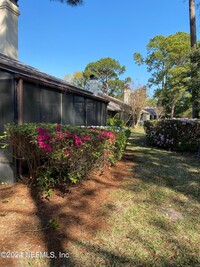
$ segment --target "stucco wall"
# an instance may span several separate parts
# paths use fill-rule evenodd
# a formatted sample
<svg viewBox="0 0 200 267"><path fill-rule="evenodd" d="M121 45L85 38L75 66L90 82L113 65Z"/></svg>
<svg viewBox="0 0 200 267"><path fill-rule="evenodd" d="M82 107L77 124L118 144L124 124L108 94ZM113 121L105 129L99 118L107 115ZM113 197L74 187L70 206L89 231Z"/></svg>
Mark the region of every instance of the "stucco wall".
<svg viewBox="0 0 200 267"><path fill-rule="evenodd" d="M18 22L19 10L17 6L10 1L8 0L0 0L0 48L0 52L15 59L19 58L18 57Z"/></svg>

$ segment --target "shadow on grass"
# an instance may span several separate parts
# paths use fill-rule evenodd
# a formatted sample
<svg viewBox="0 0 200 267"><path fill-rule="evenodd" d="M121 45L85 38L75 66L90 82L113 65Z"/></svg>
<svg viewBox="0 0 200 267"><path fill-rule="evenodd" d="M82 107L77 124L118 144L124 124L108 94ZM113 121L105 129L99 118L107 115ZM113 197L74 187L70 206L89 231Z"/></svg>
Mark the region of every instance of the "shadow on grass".
<svg viewBox="0 0 200 267"><path fill-rule="evenodd" d="M116 266L136 266L140 267L145 266L141 261L140 263L128 257L121 255L119 254L121 253L116 253L112 251L109 251L105 249L98 245L93 245L93 244L80 241L77 240L73 242L75 243L75 244L82 247L85 251L91 255L93 254L94 260L94 264L92 264L92 260L90 259L91 261L91 265L86 265L88 266L109 266L107 267ZM98 257L100 262L98 265Z"/></svg>
<svg viewBox="0 0 200 267"><path fill-rule="evenodd" d="M134 175L138 178L148 183L152 183L163 186L166 186L184 194L197 200L200 202L200 159L195 157L191 154L177 153L149 147L146 143L145 134L134 134L134 132L129 140L129 144L127 147L126 153L124 154L124 158L134 162L136 164L133 168Z"/></svg>
<svg viewBox="0 0 200 267"><path fill-rule="evenodd" d="M130 240L130 241L134 242L137 241L144 250L149 252L150 257L147 257L145 261L143 266L167 266L165 267L174 266L189 266L198 267L199 265L199 261L198 257L194 254L190 247L190 243L186 244L182 242L181 243L177 240L168 234L170 232L168 231L164 234L168 235L165 238L165 250L160 253L159 248L160 250L159 245L154 239L153 243L151 239L148 239L141 236L137 229L133 231L129 232L128 236ZM170 252L166 250L167 246L171 248ZM138 255L138 262L140 262L139 258L140 258ZM162 229L163 231L163 227L161 227ZM137 259L137 255L136 253L136 257Z"/></svg>

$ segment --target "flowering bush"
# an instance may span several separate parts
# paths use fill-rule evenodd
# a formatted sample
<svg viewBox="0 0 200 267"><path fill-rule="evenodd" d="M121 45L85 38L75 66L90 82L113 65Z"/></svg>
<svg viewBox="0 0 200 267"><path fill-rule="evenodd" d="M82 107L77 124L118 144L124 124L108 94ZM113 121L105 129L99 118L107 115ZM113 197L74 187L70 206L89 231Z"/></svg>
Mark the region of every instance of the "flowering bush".
<svg viewBox="0 0 200 267"><path fill-rule="evenodd" d="M148 143L155 146L176 151L198 151L200 144L200 120L184 119L166 119L168 120L152 121L146 121L144 124L144 128L146 132L147 136Z"/></svg>
<svg viewBox="0 0 200 267"><path fill-rule="evenodd" d="M52 186L63 184L69 181L75 183L95 169L99 169L104 170L110 167L116 160L120 159L125 147L128 133L118 128L111 128L111 127L104 129L101 127L76 127L48 124L42 124L38 125L34 124L26 124L21 126L11 125L7 125L7 136L8 144L12 146L16 157L25 161L27 165L32 182L37 181L38 184L43 190Z"/></svg>

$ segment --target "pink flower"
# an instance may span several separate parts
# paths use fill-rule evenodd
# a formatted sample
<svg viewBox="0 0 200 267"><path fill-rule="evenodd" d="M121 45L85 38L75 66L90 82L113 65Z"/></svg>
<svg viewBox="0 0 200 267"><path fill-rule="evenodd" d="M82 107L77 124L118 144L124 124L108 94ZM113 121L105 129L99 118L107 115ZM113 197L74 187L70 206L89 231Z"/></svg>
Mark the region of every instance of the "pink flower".
<svg viewBox="0 0 200 267"><path fill-rule="evenodd" d="M49 139L50 137L51 136L47 133L46 132L43 136L43 139Z"/></svg>
<svg viewBox="0 0 200 267"><path fill-rule="evenodd" d="M53 150L52 149L52 147L48 144L44 144L43 146L44 150L49 151Z"/></svg>
<svg viewBox="0 0 200 267"><path fill-rule="evenodd" d="M110 164L108 163L106 163L105 171L106 170L110 168Z"/></svg>
<svg viewBox="0 0 200 267"><path fill-rule="evenodd" d="M49 144L47 144L42 140L41 139L41 136L38 136L38 140L39 139L41 140L39 140L38 141L39 147L43 148L45 151L49 151L52 150L52 146Z"/></svg>
<svg viewBox="0 0 200 267"><path fill-rule="evenodd" d="M68 156L70 155L70 152L67 150L63 153Z"/></svg>
<svg viewBox="0 0 200 267"><path fill-rule="evenodd" d="M98 139L103 139L104 137L104 135L100 134L98 135Z"/></svg>
<svg viewBox="0 0 200 267"><path fill-rule="evenodd" d="M43 140L43 136L39 135L38 136L38 142L44 141Z"/></svg>
<svg viewBox="0 0 200 267"><path fill-rule="evenodd" d="M62 130L62 126L59 124L57 124L56 127L56 132L61 132Z"/></svg>
<svg viewBox="0 0 200 267"><path fill-rule="evenodd" d="M76 140L75 138L75 145L77 146L81 146L82 145L82 141L81 138L77 138Z"/></svg>
<svg viewBox="0 0 200 267"><path fill-rule="evenodd" d="M65 137L69 138L71 136L70 133L66 132L66 133L61 132L59 133L55 136L55 139L61 139Z"/></svg>
<svg viewBox="0 0 200 267"><path fill-rule="evenodd" d="M98 135L98 139L108 139L111 143L114 142L116 136L117 135L111 132L107 132L102 130L101 133L102 131L102 133Z"/></svg>
<svg viewBox="0 0 200 267"><path fill-rule="evenodd" d="M40 134L43 134L45 131L45 129L41 127L37 127L36 130L40 132Z"/></svg>
<svg viewBox="0 0 200 267"><path fill-rule="evenodd" d="M107 150L105 153L105 156L108 156L109 154L109 152Z"/></svg>
<svg viewBox="0 0 200 267"><path fill-rule="evenodd" d="M75 146L81 146L82 144L82 139L75 134L73 134L73 138L75 143Z"/></svg>
<svg viewBox="0 0 200 267"><path fill-rule="evenodd" d="M88 134L87 136L83 136L82 139L84 141L89 141L90 140L90 136Z"/></svg>
<svg viewBox="0 0 200 267"><path fill-rule="evenodd" d="M72 135L68 132L65 133L68 138L72 137L70 136Z"/></svg>

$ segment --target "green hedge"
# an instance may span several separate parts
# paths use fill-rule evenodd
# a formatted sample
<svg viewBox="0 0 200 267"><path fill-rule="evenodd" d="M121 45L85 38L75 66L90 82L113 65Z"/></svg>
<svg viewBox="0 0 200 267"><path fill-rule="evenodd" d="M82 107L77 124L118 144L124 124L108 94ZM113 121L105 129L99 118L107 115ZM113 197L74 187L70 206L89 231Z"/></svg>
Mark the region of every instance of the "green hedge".
<svg viewBox="0 0 200 267"><path fill-rule="evenodd" d="M99 127L75 127L50 124L25 124L20 126L12 125L7 125L5 138L6 138L8 145L12 146L14 152L16 157L23 160L28 167L31 182L36 182L43 190L53 186L67 183L69 181L75 183L90 173L90 171L99 169L103 170L108 168L122 157L123 152L125 148L126 142L129 132L115 127L109 127L105 128Z"/></svg>
<svg viewBox="0 0 200 267"><path fill-rule="evenodd" d="M147 139L149 144L155 146L175 151L198 151L200 144L200 120L184 119L166 119L168 120L150 121L146 121L144 124L144 128L147 135Z"/></svg>

